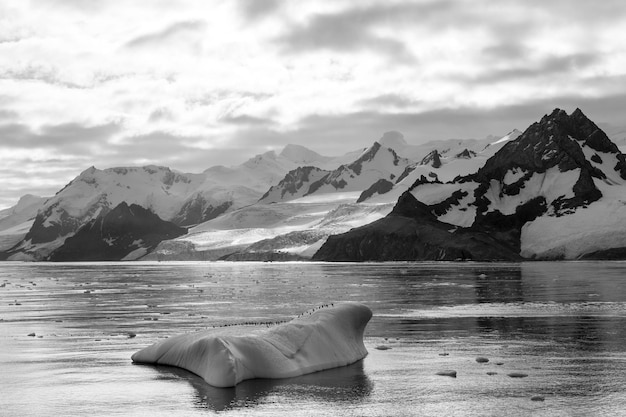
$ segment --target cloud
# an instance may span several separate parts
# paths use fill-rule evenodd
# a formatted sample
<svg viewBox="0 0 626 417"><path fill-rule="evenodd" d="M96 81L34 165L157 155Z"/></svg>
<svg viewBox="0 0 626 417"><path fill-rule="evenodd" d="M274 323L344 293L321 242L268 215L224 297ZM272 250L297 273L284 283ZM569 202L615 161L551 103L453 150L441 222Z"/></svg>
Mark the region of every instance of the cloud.
<svg viewBox="0 0 626 417"><path fill-rule="evenodd" d="M282 0L239 0L239 4L242 12L245 17L249 20L256 20L264 17L271 14L280 8L282 4Z"/></svg>
<svg viewBox="0 0 626 417"><path fill-rule="evenodd" d="M0 121L7 120L12 120L17 119L18 115L18 113L17 112L12 110L0 109Z"/></svg>
<svg viewBox="0 0 626 417"><path fill-rule="evenodd" d="M501 69L486 67L484 73L476 77L467 77L468 81L475 83L491 83L513 80L520 80L528 78L545 77L567 73L575 74L582 70L600 62L603 56L598 53L578 53L561 56L550 56L534 62L520 50L523 65L516 65L509 68ZM514 53L516 48L512 47L510 48L501 49L495 53L503 54Z"/></svg>
<svg viewBox="0 0 626 417"><path fill-rule="evenodd" d="M530 48L516 41L511 42L503 42L483 48L483 54L494 61L503 60L505 61L519 59L524 59L530 54Z"/></svg>
<svg viewBox="0 0 626 417"><path fill-rule="evenodd" d="M148 120L151 122L168 121L172 121L174 120L174 116L172 112L172 111L167 108L163 107L162 107L155 109L149 116Z"/></svg>
<svg viewBox="0 0 626 417"><path fill-rule="evenodd" d="M87 87L78 83L65 80L59 75L59 71L55 68L49 66L30 64L14 69L7 69L1 72L0 73L0 80L29 81L35 81L57 86L73 89L82 89Z"/></svg>
<svg viewBox="0 0 626 417"><path fill-rule="evenodd" d="M206 22L199 20L188 20L174 23L159 31L142 35L128 41L125 45L128 48L141 48L155 46L161 46L163 43L177 41L177 40L184 41L188 35L195 35L204 30L206 26Z"/></svg>
<svg viewBox="0 0 626 417"><path fill-rule="evenodd" d="M236 115L238 116L229 115L220 119L222 122L235 125L270 125L274 123L273 120L266 118L261 118L253 116L242 114L244 115Z"/></svg>
<svg viewBox="0 0 626 417"><path fill-rule="evenodd" d="M293 26L284 34L275 40L286 54L296 54L308 51L327 50L338 52L356 52L366 50L370 50L387 55L399 61L408 62L415 62L415 57L403 41L387 36L376 34L374 30L375 26L387 24L396 19L400 18L400 8L379 6L367 8L356 8L336 13L316 14L307 22Z"/></svg>
<svg viewBox="0 0 626 417"><path fill-rule="evenodd" d="M0 137L2 137L0 148L29 150L42 149L52 149L56 152L67 155L89 154L94 145L101 146L120 130L120 126L114 123L92 126L86 126L76 123L67 123L56 125L46 125L37 130L33 130L29 126L19 123L0 124Z"/></svg>
<svg viewBox="0 0 626 417"><path fill-rule="evenodd" d="M360 100L359 100L358 104L365 106L367 108L373 108L380 109L380 107L408 108L420 103L420 101L412 98L406 95L394 93L387 93Z"/></svg>
<svg viewBox="0 0 626 417"><path fill-rule="evenodd" d="M586 115L597 123L609 120L618 120L626 105L626 93L605 97L586 97L578 95L566 95L545 99L532 100L516 104L486 109L471 107L447 108L443 107L421 112L387 112L370 110L339 114L311 115L302 119L295 128L283 131L263 129L248 131L247 135L271 144L275 147L281 147L290 142L310 147L321 154L335 155L354 149L358 149L370 144L385 132L392 130L401 131L408 143L417 144L432 140L480 138L486 137L490 134L503 135L516 128L523 130L557 107L570 112L579 106Z"/></svg>

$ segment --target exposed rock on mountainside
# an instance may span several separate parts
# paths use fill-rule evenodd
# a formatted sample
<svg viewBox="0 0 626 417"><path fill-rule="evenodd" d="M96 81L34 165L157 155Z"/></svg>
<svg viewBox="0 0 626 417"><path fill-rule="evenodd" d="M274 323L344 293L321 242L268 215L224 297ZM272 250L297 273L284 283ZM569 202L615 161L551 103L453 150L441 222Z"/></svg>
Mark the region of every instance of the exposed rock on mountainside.
<svg viewBox="0 0 626 417"><path fill-rule="evenodd" d="M417 200L407 191L401 197L392 212L384 218L340 235L331 236L313 258L315 260L348 261L400 261L423 260L521 260L520 256L509 248L484 233L467 229L457 228L452 225L441 222L430 212L430 208Z"/></svg>
<svg viewBox="0 0 626 417"><path fill-rule="evenodd" d="M331 171L327 171L313 167L302 167L290 172L278 185L273 187L261 198L260 202L265 203L285 201L300 197L328 193L362 191L367 189L380 180L391 182L396 180L412 162L407 159L399 157L393 149L383 147L379 142L374 142L374 144L351 163L342 165Z"/></svg>
<svg viewBox="0 0 626 417"><path fill-rule="evenodd" d="M324 170L311 166L303 166L291 171L276 185L271 187L261 198L259 201L263 203L271 203L280 201L284 201L304 196L308 194L310 190L311 184L315 183L329 174L331 171Z"/></svg>
<svg viewBox="0 0 626 417"><path fill-rule="evenodd" d="M448 183L436 183L421 175L408 190L422 205L409 216L399 219L398 210L410 200L405 193L393 212L386 218L339 236L331 237L316 255L315 259L331 260L448 259L452 257L462 259L511 259L510 253L533 259L569 259L586 256L614 257L621 253L617 248L626 247L626 208L619 198L626 194L626 159L604 133L578 109L570 115L558 109L531 126L515 140L510 140L474 174L459 177ZM439 231L455 227L453 243L449 242ZM471 253L453 252L459 242L463 242L460 247L475 248ZM476 257L476 240L489 246L490 250L480 249ZM427 158L429 163L436 159L434 151ZM416 246L418 240L423 240L420 247Z"/></svg>
<svg viewBox="0 0 626 417"><path fill-rule="evenodd" d="M2 251L6 251L14 246L24 238L30 229L40 208L42 208L47 198L44 198L31 195L24 195L14 207L0 211L0 259L3 259Z"/></svg>
<svg viewBox="0 0 626 417"><path fill-rule="evenodd" d="M81 227L99 215L104 215L120 203L135 204L150 210L163 219L180 225L189 226L210 220L226 212L255 203L275 179L281 178L298 164L290 159L328 159L302 147L285 148L285 156L277 155L273 152L257 156L236 167L214 167L199 174L187 174L174 171L166 167L153 166L112 168L101 170L92 167L84 171L44 204L22 239L7 249L5 256L12 260L43 260Z"/></svg>
<svg viewBox="0 0 626 417"><path fill-rule="evenodd" d="M128 258L135 259L140 257L155 247L163 240L175 238L186 233L186 229L179 227L172 223L161 220L157 215L142 207L134 204L130 206L123 202L107 213L99 216L79 229L77 233L65 240L65 243L50 255L49 260L54 261L113 261Z"/></svg>
<svg viewBox="0 0 626 417"><path fill-rule="evenodd" d="M393 183L385 179L380 179L362 193L357 200L357 203L363 202L373 195L376 194L384 194L390 191L393 187Z"/></svg>
<svg viewBox="0 0 626 417"><path fill-rule="evenodd" d="M183 205L177 215L172 218L172 222L181 226L188 226L198 224L215 218L224 213L233 205L233 201L224 201L214 206L209 202L207 200L202 194L198 193L187 200Z"/></svg>
<svg viewBox="0 0 626 417"><path fill-rule="evenodd" d="M420 161L420 165L429 165L433 167L434 168L438 168L442 165L440 153L436 150L433 150Z"/></svg>

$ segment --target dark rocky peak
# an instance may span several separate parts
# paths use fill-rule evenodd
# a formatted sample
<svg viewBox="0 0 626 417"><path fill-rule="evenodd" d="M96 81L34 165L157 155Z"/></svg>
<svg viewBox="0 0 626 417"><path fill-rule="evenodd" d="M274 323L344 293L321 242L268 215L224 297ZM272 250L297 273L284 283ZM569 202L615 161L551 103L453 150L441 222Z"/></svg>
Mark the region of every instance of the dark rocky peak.
<svg viewBox="0 0 626 417"><path fill-rule="evenodd" d="M367 189L362 192L356 202L359 203L365 201L371 197L376 194L385 194L393 189L393 183L385 179L379 179Z"/></svg>
<svg viewBox="0 0 626 417"><path fill-rule="evenodd" d="M420 165L429 165L433 167L434 168L438 168L442 166L441 159L441 154L435 149L428 154L420 161Z"/></svg>
<svg viewBox="0 0 626 417"><path fill-rule="evenodd" d="M571 115L570 118L578 129L580 135L575 139L579 140L583 140L585 145L597 151L607 153L619 154L621 153L616 144L611 141L605 133L594 122L587 118L578 107Z"/></svg>
<svg viewBox="0 0 626 417"><path fill-rule="evenodd" d="M429 184L433 183L442 184L438 177L435 173L431 172L429 173L428 174L428 179L426 176L422 175L414 181L412 185L409 187L409 191L413 190L419 186L425 184Z"/></svg>
<svg viewBox="0 0 626 417"><path fill-rule="evenodd" d="M365 162L366 162L370 161L374 159L378 152L382 147L379 142L375 141L373 145L368 149L355 161L351 164L348 166L350 167L353 165L359 165Z"/></svg>
<svg viewBox="0 0 626 417"><path fill-rule="evenodd" d="M401 195L389 216L401 216L415 219L419 219L422 221L438 222L437 218L433 214L429 206L419 201L412 195L410 191L406 191Z"/></svg>
<svg viewBox="0 0 626 417"><path fill-rule="evenodd" d="M234 201L226 201L214 205L207 201L207 199L201 193L197 193L190 198L187 199L179 211L171 220L171 222L179 226L192 226L215 218L227 211L232 205Z"/></svg>
<svg viewBox="0 0 626 417"><path fill-rule="evenodd" d="M172 223L161 220L156 214L138 205L122 202L106 214L101 214L80 228L73 236L66 239L64 244L50 255L49 260L54 261L85 261L120 260L133 251L141 247L151 251L159 242L165 239L172 239L187 233L186 229L178 227Z"/></svg>
<svg viewBox="0 0 626 417"><path fill-rule="evenodd" d="M347 166L347 168L360 175L362 169L362 165L375 159L380 152L386 150L392 155L393 159L393 164L397 166L400 160L400 158L394 150L389 148L384 147L378 142L374 142L374 144L366 151L355 161ZM341 169L342 167L338 168Z"/></svg>
<svg viewBox="0 0 626 417"><path fill-rule="evenodd" d="M455 154L455 158L460 159L470 159L476 156L477 155L476 152L470 150L466 148L461 152L456 155Z"/></svg>
<svg viewBox="0 0 626 417"><path fill-rule="evenodd" d="M303 166L290 171L284 177L276 186L272 186L260 199L259 201L263 201L271 195L273 191L277 189L281 190L281 199L288 193L292 195L296 194L299 189L310 181L313 181L312 174L318 174L314 180L317 181L319 176L326 176L332 172L312 166Z"/></svg>
<svg viewBox="0 0 626 417"><path fill-rule="evenodd" d="M575 111L571 116L561 109L556 109L549 115L545 115L540 121L533 124L521 135L516 139L507 143L492 157L485 164L477 173L478 181L485 181L491 179L502 180L508 170L515 167L523 169L529 172L544 172L549 169L556 166L563 172L578 168L585 170L592 176L598 178L605 178L604 173L590 164L587 160L579 142L594 145L594 149L602 148L614 152L619 152L602 131L579 110Z"/></svg>

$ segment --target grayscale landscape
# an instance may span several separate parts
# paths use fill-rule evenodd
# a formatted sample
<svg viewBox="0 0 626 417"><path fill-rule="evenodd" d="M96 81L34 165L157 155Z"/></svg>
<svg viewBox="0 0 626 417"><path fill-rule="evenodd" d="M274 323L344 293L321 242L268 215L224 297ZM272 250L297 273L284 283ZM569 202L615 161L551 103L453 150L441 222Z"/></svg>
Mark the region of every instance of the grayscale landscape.
<svg viewBox="0 0 626 417"><path fill-rule="evenodd" d="M0 5L0 393L0 414L11 416L96 415L345 415L364 416L619 415L626 407L626 118L626 51L620 30L626 23L626 6L619 1L587 2L394 0L387 2L248 0L151 2L11 0Z"/></svg>

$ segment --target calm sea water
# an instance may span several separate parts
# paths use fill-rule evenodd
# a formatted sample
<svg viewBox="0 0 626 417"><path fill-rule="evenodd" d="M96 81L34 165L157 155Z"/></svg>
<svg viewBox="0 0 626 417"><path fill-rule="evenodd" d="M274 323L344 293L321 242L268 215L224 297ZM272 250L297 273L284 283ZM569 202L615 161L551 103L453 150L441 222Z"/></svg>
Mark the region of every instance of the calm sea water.
<svg viewBox="0 0 626 417"><path fill-rule="evenodd" d="M327 415L381 416L481 416L526 415L549 416L626 415L626 263L605 262L524 263L518 264L442 263L327 264L321 263L92 263L86 264L0 263L0 416L120 415L181 416L231 415L292 416ZM370 355L351 366L290 379L245 381L233 389L215 389L193 374L175 368L134 365L130 359L132 353L164 337L220 324L289 319L304 311L323 304L348 300L365 303L375 312L364 339ZM457 378L436 375L445 370L456 370ZM485 364L476 361L477 356L489 359Z"/></svg>

